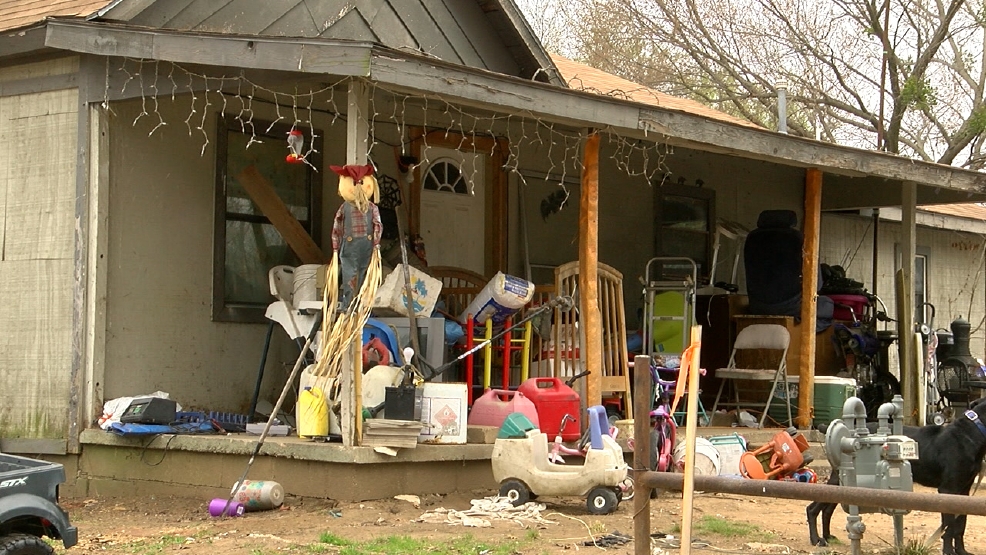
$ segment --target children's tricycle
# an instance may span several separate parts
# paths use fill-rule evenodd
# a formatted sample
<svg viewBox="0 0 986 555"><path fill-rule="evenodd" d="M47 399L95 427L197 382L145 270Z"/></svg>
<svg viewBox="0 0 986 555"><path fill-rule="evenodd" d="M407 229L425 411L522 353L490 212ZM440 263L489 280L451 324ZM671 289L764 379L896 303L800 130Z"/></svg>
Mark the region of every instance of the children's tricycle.
<svg viewBox="0 0 986 555"><path fill-rule="evenodd" d="M508 498L515 507L541 495L568 496L586 496L588 511L593 514L607 514L615 511L622 498L620 485L627 479L628 466L624 460L622 449L608 433L608 422L604 406L594 406L587 409L589 420L589 445L585 452L584 465L558 464L549 461L548 437L521 414L511 414L504 423L496 440L492 455L492 466L494 477L500 484L500 495Z"/></svg>

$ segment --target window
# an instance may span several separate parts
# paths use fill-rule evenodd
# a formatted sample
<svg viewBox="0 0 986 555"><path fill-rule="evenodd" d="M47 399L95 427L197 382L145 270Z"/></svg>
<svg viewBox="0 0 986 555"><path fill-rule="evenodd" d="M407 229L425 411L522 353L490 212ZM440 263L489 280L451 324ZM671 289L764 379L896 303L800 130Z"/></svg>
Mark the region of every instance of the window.
<svg viewBox="0 0 986 555"><path fill-rule="evenodd" d="M423 186L424 190L448 192L456 194L470 195L469 187L465 179L462 175L455 161L447 159L441 159L432 164L428 169L424 177Z"/></svg>
<svg viewBox="0 0 986 555"><path fill-rule="evenodd" d="M268 272L271 267L283 264L297 266L300 262L277 230L235 177L251 165L265 178L277 195L316 243L320 243L321 205L321 175L306 164L290 164L284 161L288 152L286 139L290 126L253 121L253 135L249 126L244 130L236 119L220 117L217 136L216 205L214 248L213 319L218 321L263 322L265 309L273 301L268 284ZM319 168L320 137L316 137L315 152L309 153L309 163ZM310 133L305 130L306 140L311 140Z"/></svg>
<svg viewBox="0 0 986 555"><path fill-rule="evenodd" d="M697 265L699 281L708 281L716 219L715 210L715 190L693 186L675 184L666 184L655 188L655 257L686 257L692 259ZM690 274L690 269L686 265L664 264L660 272L663 276Z"/></svg>

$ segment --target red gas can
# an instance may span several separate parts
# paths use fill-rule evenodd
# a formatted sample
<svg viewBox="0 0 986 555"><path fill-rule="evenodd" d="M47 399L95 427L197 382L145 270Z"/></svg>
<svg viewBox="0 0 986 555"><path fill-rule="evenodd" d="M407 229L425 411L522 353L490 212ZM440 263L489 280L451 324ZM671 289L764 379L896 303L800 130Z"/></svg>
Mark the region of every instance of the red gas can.
<svg viewBox="0 0 986 555"><path fill-rule="evenodd" d="M476 399L468 416L467 423L473 425L491 426L500 427L508 415L515 412L523 413L534 426L539 426L539 420L538 413L532 401L522 392L496 389L489 389L482 396Z"/></svg>
<svg viewBox="0 0 986 555"><path fill-rule="evenodd" d="M566 424L562 436L562 441L574 441L579 439L581 435L581 412L579 395L559 378L549 377L539 377L526 380L519 386L518 391L526 395L533 403L537 411L541 424L540 429L552 439L558 434L563 419L566 414L575 419Z"/></svg>

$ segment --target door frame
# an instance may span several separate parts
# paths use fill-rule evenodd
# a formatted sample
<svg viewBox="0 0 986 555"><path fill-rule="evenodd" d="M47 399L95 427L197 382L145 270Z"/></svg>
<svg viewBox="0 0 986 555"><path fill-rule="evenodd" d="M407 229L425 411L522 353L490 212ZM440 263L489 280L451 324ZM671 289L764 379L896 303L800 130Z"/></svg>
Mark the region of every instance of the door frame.
<svg viewBox="0 0 986 555"><path fill-rule="evenodd" d="M427 131L422 127L409 127L410 153L419 162L424 145L479 154L486 154L485 220L484 231L487 248L485 255L485 273L488 277L499 271L507 271L507 251L508 195L507 176L504 169L505 155L508 151L508 141L504 138L498 138L482 136L465 136L461 134L444 130ZM409 214L409 230L412 235L419 235L420 229L421 172L415 171L412 175L408 197L410 205Z"/></svg>

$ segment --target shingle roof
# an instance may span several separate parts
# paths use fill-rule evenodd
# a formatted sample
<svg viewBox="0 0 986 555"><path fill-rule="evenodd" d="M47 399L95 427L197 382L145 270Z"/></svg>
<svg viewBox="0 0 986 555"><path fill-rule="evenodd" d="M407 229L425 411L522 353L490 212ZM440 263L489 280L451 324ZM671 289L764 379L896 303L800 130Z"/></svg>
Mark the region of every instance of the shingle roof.
<svg viewBox="0 0 986 555"><path fill-rule="evenodd" d="M624 99L705 117L711 119L762 129L761 127L745 120L714 109L694 100L675 97L619 77L581 63L573 61L556 54L551 54L552 59L565 80L571 88Z"/></svg>
<svg viewBox="0 0 986 555"><path fill-rule="evenodd" d="M977 203L964 203L962 204L930 205L919 206L919 209L925 211L977 220L986 220L986 207Z"/></svg>
<svg viewBox="0 0 986 555"><path fill-rule="evenodd" d="M85 17L112 3L112 0L0 0L0 31L23 27L38 23L51 16L78 16Z"/></svg>

